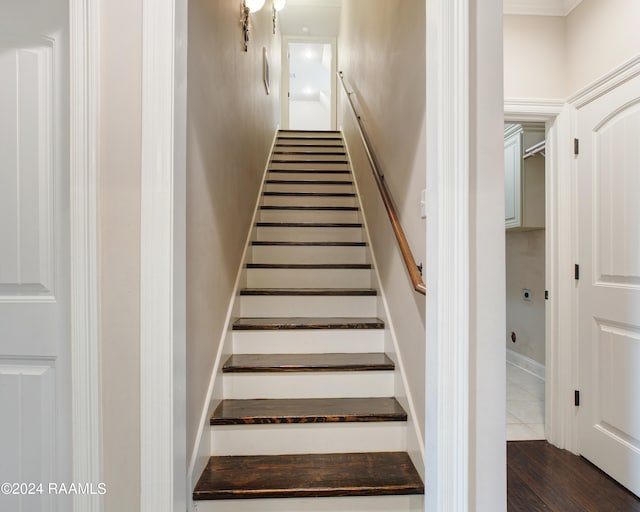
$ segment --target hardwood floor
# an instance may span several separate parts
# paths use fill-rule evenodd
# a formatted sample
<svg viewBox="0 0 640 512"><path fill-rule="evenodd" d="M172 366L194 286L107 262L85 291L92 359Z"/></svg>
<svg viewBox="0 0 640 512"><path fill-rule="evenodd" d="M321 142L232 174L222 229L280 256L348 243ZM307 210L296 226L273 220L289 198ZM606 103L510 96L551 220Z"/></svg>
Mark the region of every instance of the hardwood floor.
<svg viewBox="0 0 640 512"><path fill-rule="evenodd" d="M621 486L587 461L564 450L557 449L545 441L514 441L507 443L507 472L508 486L507 499L509 512L535 512L542 511L575 512L640 512L640 499Z"/></svg>

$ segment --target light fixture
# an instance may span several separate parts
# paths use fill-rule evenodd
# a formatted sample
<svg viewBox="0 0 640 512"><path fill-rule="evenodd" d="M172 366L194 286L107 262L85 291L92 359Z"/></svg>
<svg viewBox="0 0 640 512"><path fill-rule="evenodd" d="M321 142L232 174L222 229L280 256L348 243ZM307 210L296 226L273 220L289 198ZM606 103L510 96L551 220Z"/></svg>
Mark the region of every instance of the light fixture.
<svg viewBox="0 0 640 512"><path fill-rule="evenodd" d="M272 9L273 15L273 32L274 36L276 34L277 20L277 12L281 11L285 6L286 2L286 0L273 0L273 5Z"/></svg>
<svg viewBox="0 0 640 512"><path fill-rule="evenodd" d="M250 37L250 14L259 11L263 6L266 0L243 0L241 7L241 23L243 34L243 49L246 53L248 50L248 44Z"/></svg>
<svg viewBox="0 0 640 512"><path fill-rule="evenodd" d="M259 11L263 6L265 2L265 0L245 0L245 4L248 9L249 9L250 13L253 13Z"/></svg>

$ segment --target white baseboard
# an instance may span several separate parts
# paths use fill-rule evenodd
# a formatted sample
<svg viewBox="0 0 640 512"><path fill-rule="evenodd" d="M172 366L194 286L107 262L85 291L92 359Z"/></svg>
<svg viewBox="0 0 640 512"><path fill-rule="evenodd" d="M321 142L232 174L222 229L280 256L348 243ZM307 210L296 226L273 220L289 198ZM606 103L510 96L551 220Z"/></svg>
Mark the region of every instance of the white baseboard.
<svg viewBox="0 0 640 512"><path fill-rule="evenodd" d="M507 362L539 378L544 381L546 378L546 370L544 365L528 357L518 353L510 349L505 350L507 354L506 358Z"/></svg>

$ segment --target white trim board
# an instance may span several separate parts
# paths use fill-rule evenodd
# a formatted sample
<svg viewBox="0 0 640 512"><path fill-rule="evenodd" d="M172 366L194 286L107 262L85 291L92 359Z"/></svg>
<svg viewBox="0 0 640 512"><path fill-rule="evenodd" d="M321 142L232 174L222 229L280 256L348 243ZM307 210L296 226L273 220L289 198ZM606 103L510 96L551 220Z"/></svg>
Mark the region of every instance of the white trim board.
<svg viewBox="0 0 640 512"><path fill-rule="evenodd" d="M99 304L98 294L97 245L98 234L97 217L97 172L98 79L100 24L98 0L70 0L70 207L71 335L73 482L102 482L100 362L100 342L98 330ZM101 512L103 499L98 495L78 494L73 497L73 509L77 512Z"/></svg>
<svg viewBox="0 0 640 512"><path fill-rule="evenodd" d="M506 349L506 358L507 362L539 378L544 381L545 379L545 366L538 362L511 349Z"/></svg>
<svg viewBox="0 0 640 512"><path fill-rule="evenodd" d="M582 2L582 0L504 0L504 14L517 15L532 15L555 16L566 16Z"/></svg>
<svg viewBox="0 0 640 512"><path fill-rule="evenodd" d="M183 79L186 61L186 46L177 44L185 35L186 0L143 0L142 41L142 154L141 177L141 228L140 335L141 363L140 428L141 512L169 512L186 509L187 490L186 473L185 391L186 379L184 364L185 339L184 310L184 225L179 224L184 217L184 184L185 162L180 160L184 155L184 123L186 111L186 88Z"/></svg>
<svg viewBox="0 0 640 512"><path fill-rule="evenodd" d="M426 479L425 510L431 512L442 511L461 512L469 510L470 482L470 424L469 397L470 393L469 354L470 339L469 326L469 203L469 86L470 6L467 0L434 0L426 11L426 27L437 27L426 31L426 104L434 107L427 121L427 207L427 244L425 281L427 285L426 303L427 317L425 378L426 416L425 429L428 434L425 447Z"/></svg>

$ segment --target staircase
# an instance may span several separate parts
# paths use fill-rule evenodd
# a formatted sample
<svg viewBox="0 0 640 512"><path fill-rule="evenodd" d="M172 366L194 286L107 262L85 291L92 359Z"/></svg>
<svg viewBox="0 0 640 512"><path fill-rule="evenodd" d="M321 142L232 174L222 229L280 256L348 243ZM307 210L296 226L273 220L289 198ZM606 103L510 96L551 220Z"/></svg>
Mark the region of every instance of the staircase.
<svg viewBox="0 0 640 512"><path fill-rule="evenodd" d="M210 419L213 453L192 494L198 511L373 511L398 512L422 510L423 483L407 452L407 413L394 397L395 363L385 352L384 322L377 317L377 291L354 185L340 132L279 132L272 155L246 266L246 285L240 292L240 317L233 323L233 353L223 365L223 397Z"/></svg>

